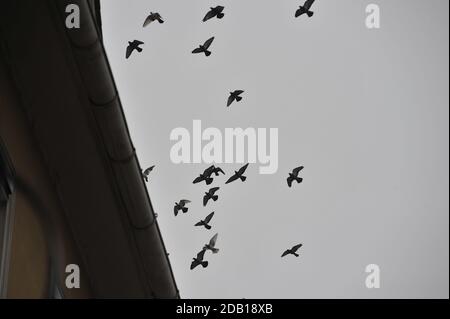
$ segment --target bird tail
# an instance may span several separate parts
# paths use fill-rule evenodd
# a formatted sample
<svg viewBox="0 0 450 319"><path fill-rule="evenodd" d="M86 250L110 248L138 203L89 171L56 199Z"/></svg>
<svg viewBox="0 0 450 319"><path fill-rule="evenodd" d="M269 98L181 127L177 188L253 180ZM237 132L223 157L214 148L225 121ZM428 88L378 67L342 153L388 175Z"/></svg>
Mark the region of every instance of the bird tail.
<svg viewBox="0 0 450 319"><path fill-rule="evenodd" d="M182 212L185 213L188 211L188 208L184 208L186 207L182 208Z"/></svg>
<svg viewBox="0 0 450 319"><path fill-rule="evenodd" d="M138 52L142 52L143 49L139 47L136 47L136 49Z"/></svg>
<svg viewBox="0 0 450 319"><path fill-rule="evenodd" d="M294 252L293 254L295 257L299 257L299 254L298 254Z"/></svg>
<svg viewBox="0 0 450 319"><path fill-rule="evenodd" d="M209 185L213 182L213 178L209 177L211 178L208 178L205 180L207 185Z"/></svg>
<svg viewBox="0 0 450 319"><path fill-rule="evenodd" d="M211 248L212 253L215 254L219 252L219 249L217 248Z"/></svg>
<svg viewBox="0 0 450 319"><path fill-rule="evenodd" d="M208 265L208 261L203 261L201 264L203 268L206 268Z"/></svg>
<svg viewBox="0 0 450 319"><path fill-rule="evenodd" d="M158 20L158 22L162 24L163 23L165 23L163 22L165 21L160 18L156 19Z"/></svg>
<svg viewBox="0 0 450 319"><path fill-rule="evenodd" d="M306 12L308 17L312 17L314 14L314 12L310 11L308 11Z"/></svg>
<svg viewBox="0 0 450 319"><path fill-rule="evenodd" d="M206 224L204 225L206 229L210 230L212 227L209 225Z"/></svg>
<svg viewBox="0 0 450 319"><path fill-rule="evenodd" d="M204 52L207 57L211 55L211 51L207 50L204 51Z"/></svg>
<svg viewBox="0 0 450 319"><path fill-rule="evenodd" d="M304 178L299 177L295 178L295 179L297 183L300 183L304 180L302 179Z"/></svg>
<svg viewBox="0 0 450 319"><path fill-rule="evenodd" d="M216 195L211 198L215 201L217 201L218 197L218 195Z"/></svg>
<svg viewBox="0 0 450 319"><path fill-rule="evenodd" d="M246 179L246 178L247 177L243 176L238 177L240 178L243 183Z"/></svg>
<svg viewBox="0 0 450 319"><path fill-rule="evenodd" d="M238 96L236 97L236 101L238 101L238 102L242 100L242 97Z"/></svg>
<svg viewBox="0 0 450 319"><path fill-rule="evenodd" d="M217 13L217 18L220 19L222 19L223 18L225 14L223 13L219 13L218 15Z"/></svg>

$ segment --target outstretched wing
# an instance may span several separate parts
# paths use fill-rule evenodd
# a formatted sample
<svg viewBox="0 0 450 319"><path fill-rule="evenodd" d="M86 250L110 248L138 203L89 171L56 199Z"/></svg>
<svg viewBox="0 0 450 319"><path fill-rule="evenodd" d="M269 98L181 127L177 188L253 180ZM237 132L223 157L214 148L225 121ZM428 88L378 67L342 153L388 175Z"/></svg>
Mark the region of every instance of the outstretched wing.
<svg viewBox="0 0 450 319"><path fill-rule="evenodd" d="M174 215L177 216L178 214L178 210L176 204L174 207Z"/></svg>
<svg viewBox="0 0 450 319"><path fill-rule="evenodd" d="M232 182L238 179L240 177L236 174L235 174L229 178L226 182L225 184L231 183Z"/></svg>
<svg viewBox="0 0 450 319"><path fill-rule="evenodd" d="M150 24L150 23L154 21L153 15L148 15L143 24L143 27L145 27Z"/></svg>
<svg viewBox="0 0 450 319"><path fill-rule="evenodd" d="M205 223L209 223L211 220L214 214L214 212L210 213L205 219Z"/></svg>
<svg viewBox="0 0 450 319"><path fill-rule="evenodd" d="M289 254L290 252L290 250L286 250L286 252L285 250L281 256L282 257L283 257Z"/></svg>
<svg viewBox="0 0 450 319"><path fill-rule="evenodd" d="M198 222L193 226L202 226L203 225L202 221Z"/></svg>
<svg viewBox="0 0 450 319"><path fill-rule="evenodd" d="M196 179L194 179L193 183L195 184L200 182L204 180L205 179L201 176L197 177Z"/></svg>
<svg viewBox="0 0 450 319"><path fill-rule="evenodd" d="M205 50L200 47L197 48L192 51L193 54L200 53L205 52L203 51Z"/></svg>
<svg viewBox="0 0 450 319"><path fill-rule="evenodd" d="M304 8L309 11L311 7L315 0L306 0L304 4Z"/></svg>
<svg viewBox="0 0 450 319"><path fill-rule="evenodd" d="M206 169L205 169L203 174L206 176L210 176L214 171L215 167L216 166L212 165L211 166Z"/></svg>
<svg viewBox="0 0 450 319"><path fill-rule="evenodd" d="M301 246L302 248L302 244L298 244L298 245L293 246L291 250L294 252L296 252Z"/></svg>
<svg viewBox="0 0 450 319"><path fill-rule="evenodd" d="M210 46L212 43L214 39L214 37L212 37L206 41L203 46L204 46L204 49L207 50Z"/></svg>
<svg viewBox="0 0 450 319"><path fill-rule="evenodd" d="M220 167L216 167L215 172L217 173L221 173L225 175L225 173Z"/></svg>
<svg viewBox="0 0 450 319"><path fill-rule="evenodd" d="M184 199L180 201L180 205L184 206L186 204L192 202L190 200L186 200Z"/></svg>
<svg viewBox="0 0 450 319"><path fill-rule="evenodd" d="M216 16L216 13L214 9L212 9L209 11L208 12L203 19L203 22L205 22L210 19Z"/></svg>
<svg viewBox="0 0 450 319"><path fill-rule="evenodd" d="M212 195L221 188L218 187L214 187L210 189L209 192L211 195Z"/></svg>
<svg viewBox="0 0 450 319"><path fill-rule="evenodd" d="M192 270L200 264L197 260L193 260L191 264L190 269Z"/></svg>
<svg viewBox="0 0 450 319"><path fill-rule="evenodd" d="M203 206L206 206L209 199L210 198L206 195L204 195L203 200Z"/></svg>
<svg viewBox="0 0 450 319"><path fill-rule="evenodd" d="M130 45L128 45L126 49L126 59L128 59L133 51L134 50L132 46Z"/></svg>
<svg viewBox="0 0 450 319"><path fill-rule="evenodd" d="M227 102L227 107L228 107L233 103L235 98L234 95L230 95Z"/></svg>
<svg viewBox="0 0 450 319"><path fill-rule="evenodd" d="M144 44L144 42L138 40L134 40L133 43L137 46Z"/></svg>
<svg viewBox="0 0 450 319"><path fill-rule="evenodd" d="M224 6L216 6L215 10L219 13L220 13L224 10Z"/></svg>
<svg viewBox="0 0 450 319"><path fill-rule="evenodd" d="M294 175L298 175L298 174L304 167L305 166L302 166L298 167L294 169L293 168L293 173Z"/></svg>
<svg viewBox="0 0 450 319"><path fill-rule="evenodd" d="M287 183L290 188L292 185L293 179L290 177L287 178Z"/></svg>
<svg viewBox="0 0 450 319"><path fill-rule="evenodd" d="M216 242L218 237L218 233L217 233L210 239L209 243L210 247L215 247Z"/></svg>
<svg viewBox="0 0 450 319"><path fill-rule="evenodd" d="M244 173L246 170L249 164L248 162L247 164L240 168L238 172L240 176L241 175L244 174Z"/></svg>
<svg viewBox="0 0 450 319"><path fill-rule="evenodd" d="M197 255L197 259L201 261L202 260L203 260L205 252L205 250L201 250Z"/></svg>
<svg viewBox="0 0 450 319"><path fill-rule="evenodd" d="M154 165L150 167L145 170L144 173L145 175L149 175L149 174L153 169L155 166L156 165Z"/></svg>
<svg viewBox="0 0 450 319"><path fill-rule="evenodd" d="M240 95L241 94L245 92L242 90L235 90L235 94L238 95Z"/></svg>

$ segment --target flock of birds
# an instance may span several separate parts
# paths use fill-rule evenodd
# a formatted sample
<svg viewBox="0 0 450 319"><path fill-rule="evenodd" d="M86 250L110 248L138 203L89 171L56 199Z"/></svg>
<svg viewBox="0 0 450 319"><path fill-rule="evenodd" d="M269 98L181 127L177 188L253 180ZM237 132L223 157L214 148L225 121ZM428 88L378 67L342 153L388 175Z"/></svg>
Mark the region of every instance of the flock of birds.
<svg viewBox="0 0 450 319"><path fill-rule="evenodd" d="M216 246L218 232L203 247L192 260L190 268L191 270L201 265L204 269L208 266L208 262L205 258L205 254L208 250L215 254L220 251ZM193 182L195 184L203 182L207 185L213 184L214 176L225 175L225 172L219 167L212 165L202 172ZM225 16L224 11L225 7L220 6L211 7L204 17L203 22L207 21L214 18L221 19ZM244 174L249 166L248 162L228 178L225 184L228 184L238 180L245 182L247 178ZM304 4L297 9L295 13L296 18L306 14L308 17L312 17L314 13L310 10L314 0L306 0ZM207 57L211 55L210 47L214 40L213 36L192 51L193 54L203 53ZM293 169L287 178L287 184L290 188L294 182L301 183L304 179L298 176L304 167L300 166ZM220 190L220 187L213 187L203 194L203 205L205 208L210 200L217 201L219 197L215 194ZM145 44L139 40L129 41L126 50L126 60L130 57L133 51L142 52L141 45ZM182 199L174 204L174 215L177 216L180 212L187 213L189 209L188 204L192 202L186 199ZM162 16L156 12L150 12L143 24L144 28L153 22L164 23ZM193 226L198 227L204 227L207 231L213 227L210 224L215 212L212 212ZM227 108L234 102L238 102L242 100L243 90L235 90L228 96ZM289 255L299 257L298 251L302 246L302 244L298 244L284 251L281 256L282 257ZM149 182L149 176L155 167L154 165L142 171L142 175L145 182Z"/></svg>

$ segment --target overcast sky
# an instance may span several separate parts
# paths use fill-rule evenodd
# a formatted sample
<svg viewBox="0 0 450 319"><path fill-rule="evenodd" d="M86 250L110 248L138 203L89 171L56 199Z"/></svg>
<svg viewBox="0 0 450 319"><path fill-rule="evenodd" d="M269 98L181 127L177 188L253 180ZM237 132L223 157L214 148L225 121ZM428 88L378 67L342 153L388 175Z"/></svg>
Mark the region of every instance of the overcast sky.
<svg viewBox="0 0 450 319"><path fill-rule="evenodd" d="M105 44L134 144L142 166L156 165L148 187L182 298L432 298L449 296L449 277L448 84L448 0L432 0L426 6L422 0L373 1L381 7L381 29L371 31L365 27L365 8L371 1L339 0L317 0L313 7L314 17L293 18L300 1L248 0L244 1L102 0L103 31ZM191 131L194 119L201 119L203 128L279 128L279 166L276 175L259 175L257 165L249 166L247 182L224 185L225 180L241 164L222 164L227 176L217 178L213 185L221 187L218 202L202 207L202 195L209 187L191 182L208 164L172 164L169 155L173 143L168 137L175 127L184 127ZM191 260L215 232L219 233L217 255L206 254L209 268L189 270ZM381 267L381 289L365 288L365 266L374 263ZM286 178L290 169L304 164L302 184L287 188ZM225 18L201 22L209 6L225 5ZM193 49L211 36L215 36L210 57L190 54ZM134 52L128 61L124 58L127 42L136 39L145 42L142 53ZM183 198L193 200L187 214L173 216L173 203ZM226 108L227 93L235 89L245 89L243 101ZM141 27L149 11L158 11L167 22ZM279 258L282 252L296 243L303 243L299 257ZM192 225L215 210L210 232Z"/></svg>

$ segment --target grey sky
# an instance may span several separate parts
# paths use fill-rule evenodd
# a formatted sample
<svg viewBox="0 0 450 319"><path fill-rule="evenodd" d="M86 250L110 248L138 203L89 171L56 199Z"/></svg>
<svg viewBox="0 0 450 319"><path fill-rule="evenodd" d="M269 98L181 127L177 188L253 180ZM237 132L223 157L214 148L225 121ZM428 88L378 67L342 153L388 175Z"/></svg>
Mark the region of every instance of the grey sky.
<svg viewBox="0 0 450 319"><path fill-rule="evenodd" d="M108 0L102 2L104 42L142 167L156 164L148 188L182 297L199 298L377 298L449 297L448 102L448 0L434 0L424 8L423 0L386 1L317 0L313 8L315 15L311 18L294 19L293 15L300 2L292 0L280 1L257 0L235 1ZM279 128L279 169L275 175L259 175L256 166L249 166L247 182L225 185L225 177L216 178L214 185L220 186L218 201L204 209L200 200L207 187L202 184L193 185L192 180L208 165L204 164L172 164L169 157L171 130L177 127L192 129L193 119L201 119L203 127ZM217 255L207 254L210 266L204 269L189 270L191 259L217 230L219 234L217 245L221 250ZM381 7L381 30L368 30L365 26L365 6L375 2ZM381 266L381 289L365 288L365 266L372 263ZM287 172L299 165L304 165L304 182L289 189L286 184ZM191 54L191 50L211 36L215 36L210 58ZM225 19L201 22L209 6L225 5ZM126 41L144 40L143 52L125 60ZM173 203L183 198L192 199L189 213L173 217ZM238 88L245 90L244 101L226 108L227 92ZM160 12L166 22L142 28L143 21L150 11ZM211 211L216 211L210 232L192 225ZM280 258L282 251L297 243L303 243L299 258ZM222 164L228 176L241 165Z"/></svg>

